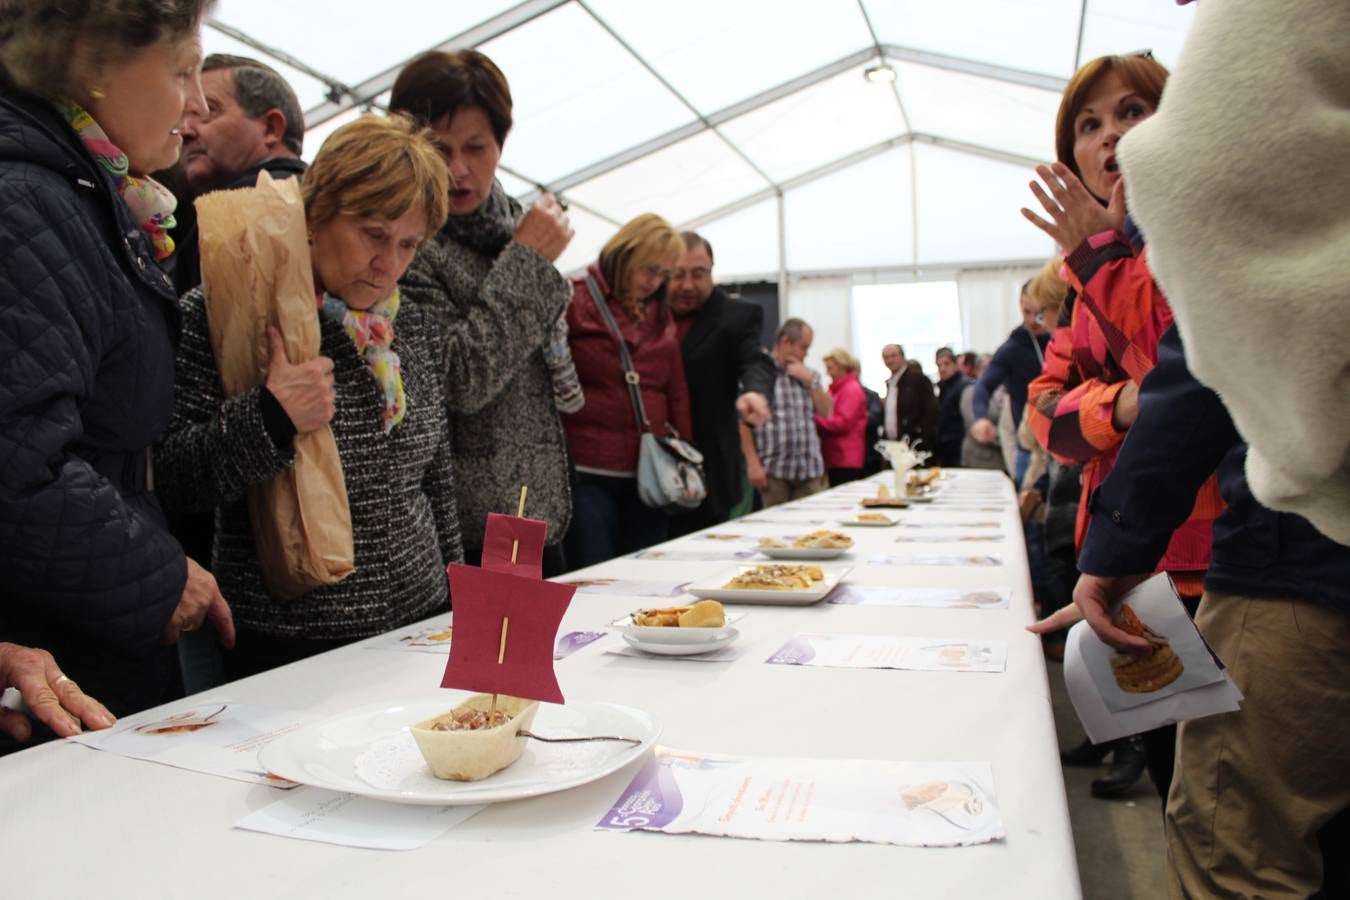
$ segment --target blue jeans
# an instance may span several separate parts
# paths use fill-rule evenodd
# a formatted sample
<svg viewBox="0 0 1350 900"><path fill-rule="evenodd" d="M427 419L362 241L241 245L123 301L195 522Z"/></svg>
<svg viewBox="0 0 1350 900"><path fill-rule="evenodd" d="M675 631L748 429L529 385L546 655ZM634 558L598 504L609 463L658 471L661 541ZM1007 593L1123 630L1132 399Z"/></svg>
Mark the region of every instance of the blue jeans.
<svg viewBox="0 0 1350 900"><path fill-rule="evenodd" d="M663 512L646 506L639 500L636 479L605 476L578 471L573 488L573 518L563 543L567 564L572 569L582 568L665 541L668 535L668 516Z"/></svg>

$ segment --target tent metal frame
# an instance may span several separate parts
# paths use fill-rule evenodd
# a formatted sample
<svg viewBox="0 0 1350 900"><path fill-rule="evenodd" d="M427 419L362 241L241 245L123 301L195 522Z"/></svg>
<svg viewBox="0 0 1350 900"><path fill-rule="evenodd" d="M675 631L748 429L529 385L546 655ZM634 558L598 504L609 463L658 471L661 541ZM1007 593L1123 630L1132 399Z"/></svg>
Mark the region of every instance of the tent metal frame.
<svg viewBox="0 0 1350 900"><path fill-rule="evenodd" d="M852 53L709 114L699 110L583 0L524 0L516 5L444 41L421 50L362 82L351 85L212 16L209 26L268 57L320 81L327 87L327 99L305 111L306 128L315 128L352 109L375 107L377 98L391 88L400 70L416 55L429 50L455 51L481 45L572 2L577 5L691 112L692 121L544 184L504 166L502 170L536 188L519 199L527 204L546 191L557 194L709 130L758 174L768 185L681 224L686 228L697 228L772 198L777 200L779 270L775 274L785 295L789 276L786 260L785 193L899 147L920 143L1029 168L1043 161L983 145L958 141L912 129L898 81L891 84L905 131L894 137L847 154L788 179L775 181L718 129L722 124L870 62L903 62L1058 93L1068 82L1063 78L879 41L863 0L857 1L873 43ZM912 254L918 259L918 211L917 170L911 153L911 214L915 223ZM1082 1L1075 62L1081 54L1088 0ZM877 271L915 272L923 268L953 270L955 265L900 266ZM616 226L621 224L600 211L569 200L578 208ZM992 265L1021 265L1027 261L1017 260ZM973 263L963 268L988 267L990 263ZM792 278L807 274L824 274L792 271Z"/></svg>

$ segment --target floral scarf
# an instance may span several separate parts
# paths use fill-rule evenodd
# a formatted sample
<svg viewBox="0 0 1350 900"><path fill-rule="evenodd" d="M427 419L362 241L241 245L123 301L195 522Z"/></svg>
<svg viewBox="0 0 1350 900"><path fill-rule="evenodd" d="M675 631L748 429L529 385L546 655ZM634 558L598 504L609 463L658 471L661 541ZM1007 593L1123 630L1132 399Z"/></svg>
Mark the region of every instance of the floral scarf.
<svg viewBox="0 0 1350 900"><path fill-rule="evenodd" d="M396 289L391 295L366 311L352 310L342 300L326 293L321 296L320 307L325 316L343 326L384 394L383 430L387 434L404 419L406 411L406 399L399 358L391 348L394 337L393 323L400 305L400 292Z"/></svg>
<svg viewBox="0 0 1350 900"><path fill-rule="evenodd" d="M177 224L173 214L178 201L169 190L149 177L138 177L130 174L128 158L110 139L89 113L76 103L69 101L57 101L57 108L76 132L87 150L103 170L111 177L120 197L152 241L156 258L163 261L173 253L174 244L167 232Z"/></svg>

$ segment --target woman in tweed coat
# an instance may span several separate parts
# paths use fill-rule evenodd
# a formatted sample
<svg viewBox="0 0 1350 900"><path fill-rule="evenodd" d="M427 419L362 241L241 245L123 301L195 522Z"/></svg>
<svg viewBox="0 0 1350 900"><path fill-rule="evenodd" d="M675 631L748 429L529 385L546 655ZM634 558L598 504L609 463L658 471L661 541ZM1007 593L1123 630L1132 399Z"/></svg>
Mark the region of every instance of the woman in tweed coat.
<svg viewBox="0 0 1350 900"><path fill-rule="evenodd" d="M526 515L547 522L544 575L558 574L564 569L560 544L573 514L567 448L559 412L574 412L584 402L568 348L564 314L572 289L553 265L573 235L566 216L553 196L545 195L527 211L505 193L494 174L511 121L511 97L505 77L485 55L470 50L452 53L433 51L417 57L402 70L392 89L390 107L431 128L451 176L450 213L443 228L420 251L401 283L408 302L443 324L445 335L446 396L451 423L453 463L467 560L477 564L488 512L514 512L522 484L529 487Z"/></svg>
<svg viewBox="0 0 1350 900"><path fill-rule="evenodd" d="M396 284L422 242L439 228L446 213L447 174L432 143L408 119L366 117L335 132L321 150L302 183L321 324L321 358L297 366L286 362L279 335L272 333L273 358L265 386L225 399L211 348L204 298L200 288L184 296L174 421L158 457L162 486L171 502L217 510L213 569L238 623L237 648L224 656L227 675L233 680L448 610L445 564L462 559L449 456L449 437L442 393L438 331L414 304L400 307ZM257 558L246 500L248 486L270 480L293 462L292 437L330 424L339 450L352 519L356 571L340 582L285 601L268 595Z"/></svg>

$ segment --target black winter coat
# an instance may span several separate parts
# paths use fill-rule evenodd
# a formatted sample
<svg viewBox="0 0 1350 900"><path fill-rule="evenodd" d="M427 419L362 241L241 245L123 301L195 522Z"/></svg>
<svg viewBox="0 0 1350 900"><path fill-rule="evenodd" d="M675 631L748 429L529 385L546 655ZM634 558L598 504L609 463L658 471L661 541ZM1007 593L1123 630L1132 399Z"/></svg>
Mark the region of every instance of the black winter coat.
<svg viewBox="0 0 1350 900"><path fill-rule="evenodd" d="M736 398L744 391L757 391L773 402L776 371L772 361L759 344L763 312L757 305L730 300L720 288L714 288L683 340L681 347L690 400L694 444L703 454L708 497L698 509L671 519L671 534L686 533L726 521L732 509L741 498L744 463L740 450L739 419L735 409Z"/></svg>
<svg viewBox="0 0 1350 900"><path fill-rule="evenodd" d="M167 680L169 657L159 638L185 587L186 563L180 546L165 530L157 502L147 486L147 451L167 425L173 412L174 345L178 326L176 300L170 281L156 262L150 241L64 119L44 100L8 89L0 94L0 573L0 639L42 647L54 653L62 669L119 716L161 701Z"/></svg>

